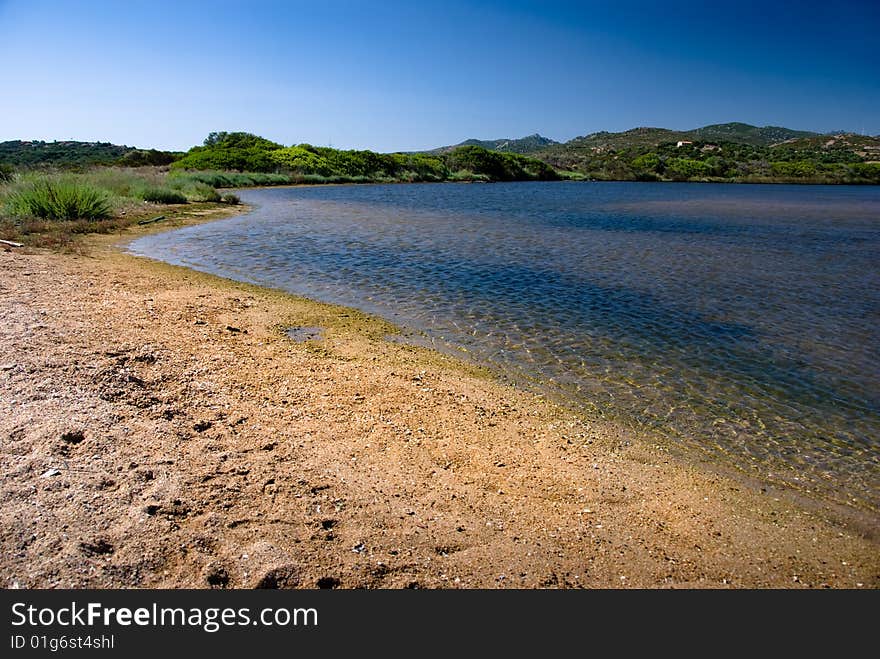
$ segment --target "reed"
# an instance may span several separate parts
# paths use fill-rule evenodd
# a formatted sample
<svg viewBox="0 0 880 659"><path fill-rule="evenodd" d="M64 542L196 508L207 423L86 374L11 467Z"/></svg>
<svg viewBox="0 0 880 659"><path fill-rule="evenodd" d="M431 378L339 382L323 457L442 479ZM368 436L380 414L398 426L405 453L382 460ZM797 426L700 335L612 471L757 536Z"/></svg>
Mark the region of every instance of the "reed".
<svg viewBox="0 0 880 659"><path fill-rule="evenodd" d="M111 205L109 197L106 192L87 183L66 177L56 177L46 176L27 181L17 186L7 197L6 203L11 214L21 216L61 221L82 219L95 220L105 219L111 216Z"/></svg>

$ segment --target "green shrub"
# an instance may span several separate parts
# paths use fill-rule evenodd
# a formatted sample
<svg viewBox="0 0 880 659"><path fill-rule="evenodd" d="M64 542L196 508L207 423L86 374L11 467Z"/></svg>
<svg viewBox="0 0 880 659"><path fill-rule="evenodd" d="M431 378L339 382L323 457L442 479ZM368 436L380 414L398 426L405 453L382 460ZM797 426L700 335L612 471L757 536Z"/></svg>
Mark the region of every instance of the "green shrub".
<svg viewBox="0 0 880 659"><path fill-rule="evenodd" d="M445 154L446 167L454 172L471 172L476 175L480 175L494 181L537 180L558 180L559 176L552 167L541 161L517 154L492 151L476 146L461 146Z"/></svg>
<svg viewBox="0 0 880 659"><path fill-rule="evenodd" d="M221 132L210 134L202 146L194 147L172 165L176 169L210 170L228 170L272 172L277 166L269 156L270 152L283 148L281 145L252 134L240 132Z"/></svg>
<svg viewBox="0 0 880 659"><path fill-rule="evenodd" d="M873 183L880 183L880 163L859 163L851 166L852 173L857 177Z"/></svg>
<svg viewBox="0 0 880 659"><path fill-rule="evenodd" d="M220 195L213 186L202 182L194 181L185 184L180 190L185 196L187 200L199 202L219 202L221 198Z"/></svg>
<svg viewBox="0 0 880 659"><path fill-rule="evenodd" d="M657 182L662 180L660 176L656 173L651 171L640 170L635 173L634 180L642 182Z"/></svg>
<svg viewBox="0 0 880 659"><path fill-rule="evenodd" d="M660 157L655 153L647 153L635 158L632 162L633 167L637 169L651 171L656 170L660 163Z"/></svg>
<svg viewBox="0 0 880 659"><path fill-rule="evenodd" d="M294 182L301 184L322 184L334 182L339 182L332 179L334 178L315 174L304 174L302 175L294 175Z"/></svg>
<svg viewBox="0 0 880 659"><path fill-rule="evenodd" d="M333 172L330 163L323 157L301 146L293 146L271 152L270 157L276 164L298 174L315 174L323 176L330 176Z"/></svg>
<svg viewBox="0 0 880 659"><path fill-rule="evenodd" d="M193 201L199 201L215 203L219 203L221 200L221 195L217 190L209 186L198 186L190 191L189 192Z"/></svg>
<svg viewBox="0 0 880 659"><path fill-rule="evenodd" d="M190 182L200 182L215 188L233 188L250 187L264 185L283 185L291 183L291 177L283 174L255 172L239 172L206 170L207 171L174 171L169 174L168 180L174 185L184 186Z"/></svg>
<svg viewBox="0 0 880 659"><path fill-rule="evenodd" d="M49 220L103 219L110 216L111 208L107 194L103 191L84 183L71 180L46 177L41 177L32 180L13 192L8 196L7 203L12 214L22 217L30 216Z"/></svg>
<svg viewBox="0 0 880 659"><path fill-rule="evenodd" d="M816 165L808 161L792 161L788 162L771 162L771 171L774 176L791 177L801 177L814 176L816 173Z"/></svg>
<svg viewBox="0 0 880 659"><path fill-rule="evenodd" d="M0 183L5 182L11 181L14 175L14 170L12 166L7 164L0 163Z"/></svg>
<svg viewBox="0 0 880 659"><path fill-rule="evenodd" d="M587 177L582 173L576 171L558 170L557 173L562 180L573 181L581 181L586 180Z"/></svg>
<svg viewBox="0 0 880 659"><path fill-rule="evenodd" d="M118 165L129 167L160 166L165 166L171 164L182 155L174 152L161 151L154 149L144 150L138 149L130 151L121 157L117 162Z"/></svg>
<svg viewBox="0 0 880 659"><path fill-rule="evenodd" d="M238 205L240 202L240 198L236 195L231 193L227 193L223 195L221 199L222 203L233 205Z"/></svg>
<svg viewBox="0 0 880 659"><path fill-rule="evenodd" d="M665 170L670 177L676 180L686 180L692 178L706 177L712 175L712 167L708 164L704 162L692 159L682 158L673 158L668 161Z"/></svg>
<svg viewBox="0 0 880 659"><path fill-rule="evenodd" d="M559 176L553 167L542 161L517 154L491 151L475 146L460 147L446 154L406 153L383 154L367 150L342 150L305 144L286 147L248 133L211 133L202 146L195 147L173 164L174 176L192 177L216 187L237 187L286 184L292 181L314 183L346 182L445 181L452 171L471 171L466 180L558 180ZM278 170L289 172L289 175L279 174Z"/></svg>
<svg viewBox="0 0 880 659"><path fill-rule="evenodd" d="M188 202L187 197L180 191L164 187L148 187L141 190L139 194L140 198L150 203L173 204L184 204Z"/></svg>
<svg viewBox="0 0 880 659"><path fill-rule="evenodd" d="M411 182L426 181L441 181L447 178L449 171L441 157L417 153L412 154L400 153L390 154L397 166L397 179Z"/></svg>
<svg viewBox="0 0 880 659"><path fill-rule="evenodd" d="M455 182L491 182L492 179L487 174L477 174L468 170L458 170L451 172L448 176L448 180Z"/></svg>

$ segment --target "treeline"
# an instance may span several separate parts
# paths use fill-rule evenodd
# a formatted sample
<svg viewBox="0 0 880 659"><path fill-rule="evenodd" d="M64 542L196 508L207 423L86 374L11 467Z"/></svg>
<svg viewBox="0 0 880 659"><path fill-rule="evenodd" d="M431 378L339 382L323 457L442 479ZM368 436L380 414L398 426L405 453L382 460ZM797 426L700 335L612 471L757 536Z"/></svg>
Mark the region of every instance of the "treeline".
<svg viewBox="0 0 880 659"><path fill-rule="evenodd" d="M62 168L71 169L80 169L98 165L135 167L150 166L167 166L183 155L179 152L172 152L153 149L137 149L132 147L103 142L56 141L14 141L0 142L0 164L19 169Z"/></svg>
<svg viewBox="0 0 880 659"><path fill-rule="evenodd" d="M652 147L638 147L618 149L573 149L538 155L557 168L579 172L587 178L598 180L667 181L760 182L879 184L880 180L880 163L868 161L855 150L845 145L837 147L816 144L807 140L767 147L731 142L713 142L695 141L689 144L665 143Z"/></svg>
<svg viewBox="0 0 880 659"><path fill-rule="evenodd" d="M464 146L443 154L409 153L384 154L366 150L342 150L305 144L286 147L261 137L244 132L210 133L202 146L194 147L171 166L176 170L232 170L242 172L269 172L289 176L292 182L412 182L456 180L465 181L496 181L557 180L559 176L553 167L539 160L515 154L490 151L476 146Z"/></svg>
<svg viewBox="0 0 880 659"><path fill-rule="evenodd" d="M86 171L95 164L197 173L212 187L237 187L301 183L485 181L515 181L577 179L640 181L675 181L880 184L880 139L852 134L797 136L780 143L763 144L750 133L759 131L764 138L799 134L795 131L731 124L695 130L690 133L732 135L728 140L692 139L690 134L650 128L629 130L623 133L597 133L562 144L546 140L546 148L528 156L507 151L495 151L473 144L420 153L379 153L367 150L343 150L306 144L286 146L247 132L214 132L200 145L184 153L127 147L108 143L16 141L0 143L0 182L11 179L16 170L43 170Z"/></svg>

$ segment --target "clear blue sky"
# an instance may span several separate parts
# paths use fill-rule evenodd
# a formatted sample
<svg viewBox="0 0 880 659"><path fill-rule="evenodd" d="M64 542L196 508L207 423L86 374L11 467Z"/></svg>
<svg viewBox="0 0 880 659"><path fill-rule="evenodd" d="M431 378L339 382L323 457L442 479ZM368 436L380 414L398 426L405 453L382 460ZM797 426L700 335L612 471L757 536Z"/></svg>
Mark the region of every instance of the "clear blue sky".
<svg viewBox="0 0 880 659"><path fill-rule="evenodd" d="M730 121L822 131L839 130L880 134L880 2L634 2L474 2L460 1L288 2L90 1L0 0L0 139L97 139L145 147L184 149L201 142L211 130L246 130L288 144L300 142L384 151L429 148L469 138L516 137L536 132L561 141L595 131L657 126L679 129Z"/></svg>

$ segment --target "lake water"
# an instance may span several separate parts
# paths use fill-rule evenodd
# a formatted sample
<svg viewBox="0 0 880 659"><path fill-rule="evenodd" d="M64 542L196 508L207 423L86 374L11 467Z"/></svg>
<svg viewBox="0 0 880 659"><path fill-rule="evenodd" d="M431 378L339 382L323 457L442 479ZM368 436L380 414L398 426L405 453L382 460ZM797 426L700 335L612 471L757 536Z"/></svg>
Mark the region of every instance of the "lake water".
<svg viewBox="0 0 880 659"><path fill-rule="evenodd" d="M302 187L243 191L242 200L257 207L252 214L137 239L130 250L164 261L370 311L387 318L435 346L490 366L501 376L565 400L591 414L609 417L662 435L672 445L716 458L768 481L783 482L828 499L876 512L880 509L880 240L880 187L609 183L513 183L485 185L439 184Z"/></svg>

